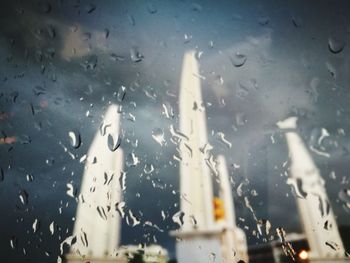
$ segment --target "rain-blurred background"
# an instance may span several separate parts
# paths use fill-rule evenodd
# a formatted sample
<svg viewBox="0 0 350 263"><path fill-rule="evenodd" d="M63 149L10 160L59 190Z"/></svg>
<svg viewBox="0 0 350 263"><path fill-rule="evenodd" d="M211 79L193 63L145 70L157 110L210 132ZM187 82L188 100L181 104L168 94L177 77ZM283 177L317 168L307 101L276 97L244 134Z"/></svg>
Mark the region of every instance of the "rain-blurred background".
<svg viewBox="0 0 350 263"><path fill-rule="evenodd" d="M349 191L350 145L350 95L349 91L350 75L350 5L346 0L332 1L185 1L74 1L64 0L54 1L1 1L0 14L0 168L0 251L4 262L55 262L60 253L60 243L72 233L77 202L84 166L84 156L102 120L101 116L110 103L121 104L121 143L125 156L125 186L123 190L126 209L136 216L136 221L127 213L122 222L121 244L159 244L167 249L171 257L175 256L175 240L168 233L180 227L172 218L179 210L179 162L175 145L171 139L171 127L178 128L178 98L183 54L189 50L195 50L200 67L200 74L206 111L209 140L215 154L224 154L228 161L238 225L246 232L249 246L260 244L277 238L274 230L265 237L257 235L257 226L251 211L244 200L248 198L256 216L270 221L272 228L282 227L288 232L302 232L291 186L287 184L289 163L287 147L283 133L279 132L275 124L289 116L298 116L299 131L321 171L345 246L350 249ZM69 131L73 131L81 137L81 145L76 148L70 144Z"/></svg>

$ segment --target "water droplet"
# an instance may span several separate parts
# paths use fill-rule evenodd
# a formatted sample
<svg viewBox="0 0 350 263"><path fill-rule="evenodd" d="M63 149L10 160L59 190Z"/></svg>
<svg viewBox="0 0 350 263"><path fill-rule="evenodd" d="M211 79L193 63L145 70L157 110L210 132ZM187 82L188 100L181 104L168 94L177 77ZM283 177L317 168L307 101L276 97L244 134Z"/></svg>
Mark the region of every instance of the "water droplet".
<svg viewBox="0 0 350 263"><path fill-rule="evenodd" d="M120 202L115 205L116 210L120 215L123 219L125 215L125 211L124 208L125 210L125 205L126 205L124 201Z"/></svg>
<svg viewBox="0 0 350 263"><path fill-rule="evenodd" d="M101 206L97 206L97 210L99 215L103 220L107 220L107 215L105 209Z"/></svg>
<svg viewBox="0 0 350 263"><path fill-rule="evenodd" d="M350 213L350 189L344 189L340 191L338 195L340 199L343 203L343 207L345 210L345 211Z"/></svg>
<svg viewBox="0 0 350 263"><path fill-rule="evenodd" d="M86 5L85 9L87 13L92 13L96 8L96 6L91 3L87 4L89 5Z"/></svg>
<svg viewBox="0 0 350 263"><path fill-rule="evenodd" d="M259 220L258 220L257 224L258 230L261 236L262 235L269 235L269 234L271 227L271 222L270 224L269 220L265 219L261 219Z"/></svg>
<svg viewBox="0 0 350 263"><path fill-rule="evenodd" d="M157 13L157 8L153 2L149 2L147 5L147 9L150 14L154 14Z"/></svg>
<svg viewBox="0 0 350 263"><path fill-rule="evenodd" d="M46 91L43 87L39 86L36 86L33 90L34 95L37 96L41 95L46 93Z"/></svg>
<svg viewBox="0 0 350 263"><path fill-rule="evenodd" d="M164 133L162 129L160 128L155 128L154 130L153 128L152 134L152 138L158 143L162 146L165 145L166 142L164 138Z"/></svg>
<svg viewBox="0 0 350 263"><path fill-rule="evenodd" d="M118 101L121 102L124 100L126 93L126 87L124 86L120 86L118 90L117 97Z"/></svg>
<svg viewBox="0 0 350 263"><path fill-rule="evenodd" d="M218 132L217 135L217 139L227 147L230 148L232 147L232 143L225 139L225 134L222 132Z"/></svg>
<svg viewBox="0 0 350 263"><path fill-rule="evenodd" d="M79 133L75 131L69 131L68 136L69 134L70 144L71 146L75 148L79 148L81 144L81 138Z"/></svg>
<svg viewBox="0 0 350 263"><path fill-rule="evenodd" d="M53 220L49 226L49 230L51 235L53 235L55 230L55 224Z"/></svg>
<svg viewBox="0 0 350 263"><path fill-rule="evenodd" d="M265 16L260 17L258 19L258 23L263 26L267 25L270 21L269 17Z"/></svg>
<svg viewBox="0 0 350 263"><path fill-rule="evenodd" d="M169 119L174 118L175 114L174 115L174 111L170 104L171 103L165 102L167 103L162 104L163 109L162 113L165 117Z"/></svg>
<svg viewBox="0 0 350 263"><path fill-rule="evenodd" d="M105 28L104 31L104 37L107 39L108 38L110 33L109 29Z"/></svg>
<svg viewBox="0 0 350 263"><path fill-rule="evenodd" d="M127 216L126 221L128 225L133 227L140 224L140 219L135 216L131 210L129 210L128 213L128 218Z"/></svg>
<svg viewBox="0 0 350 263"><path fill-rule="evenodd" d="M115 135L109 134L108 133L108 137L107 142L109 150L113 152L117 150L119 147L121 143L121 139L119 135L120 134L113 134Z"/></svg>
<svg viewBox="0 0 350 263"><path fill-rule="evenodd" d="M305 199L307 195L307 193L303 191L302 186L302 182L301 178L288 178L286 183L292 187L292 191L295 196L302 199Z"/></svg>
<svg viewBox="0 0 350 263"><path fill-rule="evenodd" d="M154 170L154 168L152 164L145 164L144 169L145 174L151 174Z"/></svg>
<svg viewBox="0 0 350 263"><path fill-rule="evenodd" d="M189 43L192 39L192 35L190 35L184 34L184 42L185 44Z"/></svg>
<svg viewBox="0 0 350 263"><path fill-rule="evenodd" d="M66 190L67 195L74 198L76 194L76 190L74 188L73 184L69 183L66 184L67 190L67 192Z"/></svg>
<svg viewBox="0 0 350 263"><path fill-rule="evenodd" d="M28 174L26 175L26 179L28 182L32 182L34 179L33 175L32 174Z"/></svg>
<svg viewBox="0 0 350 263"><path fill-rule="evenodd" d="M5 176L4 172L2 168L0 168L0 182L4 180Z"/></svg>
<svg viewBox="0 0 350 263"><path fill-rule="evenodd" d="M18 241L17 237L13 236L12 236L10 240L10 245L12 249L15 249L17 247Z"/></svg>
<svg viewBox="0 0 350 263"><path fill-rule="evenodd" d="M332 241L328 241L324 243L331 248L336 251L339 251L340 249L340 247L336 242Z"/></svg>
<svg viewBox="0 0 350 263"><path fill-rule="evenodd" d="M236 67L240 67L244 65L247 59L247 57L245 55L238 52L236 52L231 58L230 56L231 63Z"/></svg>
<svg viewBox="0 0 350 263"><path fill-rule="evenodd" d="M40 221L37 219L35 219L32 226L33 232L34 233L36 233L40 227Z"/></svg>
<svg viewBox="0 0 350 263"><path fill-rule="evenodd" d="M326 62L326 65L327 69L331 75L334 79L337 77L337 71L334 65L329 62Z"/></svg>
<svg viewBox="0 0 350 263"><path fill-rule="evenodd" d="M31 137L27 135L21 135L17 137L17 141L22 144L30 144L31 142Z"/></svg>
<svg viewBox="0 0 350 263"><path fill-rule="evenodd" d="M129 153L126 158L126 165L127 167L131 167L135 166L140 162L138 157L136 157L134 153Z"/></svg>
<svg viewBox="0 0 350 263"><path fill-rule="evenodd" d="M301 18L302 17L296 16L292 16L292 17L291 19L294 26L297 27L297 28L302 26L303 22Z"/></svg>
<svg viewBox="0 0 350 263"><path fill-rule="evenodd" d="M19 198L21 202L23 205L27 205L28 201L28 194L25 190L21 190L19 196Z"/></svg>
<svg viewBox="0 0 350 263"><path fill-rule="evenodd" d="M211 254L210 252L209 258L211 262L215 262L216 260L216 254L212 252Z"/></svg>
<svg viewBox="0 0 350 263"><path fill-rule="evenodd" d="M86 232L84 232L81 228L80 238L82 242L85 247L88 247L88 241Z"/></svg>
<svg viewBox="0 0 350 263"><path fill-rule="evenodd" d="M110 54L110 56L111 60L116 61L124 61L125 59L125 57L120 55L118 55L114 53Z"/></svg>
<svg viewBox="0 0 350 263"><path fill-rule="evenodd" d="M328 40L328 47L331 52L335 54L339 53L343 50L345 46L345 42L341 40L334 37L330 37Z"/></svg>
<svg viewBox="0 0 350 263"><path fill-rule="evenodd" d="M125 172L121 172L120 174L119 181L120 187L123 192L125 192L126 188L126 174Z"/></svg>
<svg viewBox="0 0 350 263"><path fill-rule="evenodd" d="M173 215L172 218L173 222L177 224L181 227L184 223L184 219L183 219L185 214L183 213L185 212L179 211Z"/></svg>
<svg viewBox="0 0 350 263"><path fill-rule="evenodd" d="M144 56L140 53L139 52L136 47L134 47L130 49L130 57L132 62L139 62L143 60Z"/></svg>

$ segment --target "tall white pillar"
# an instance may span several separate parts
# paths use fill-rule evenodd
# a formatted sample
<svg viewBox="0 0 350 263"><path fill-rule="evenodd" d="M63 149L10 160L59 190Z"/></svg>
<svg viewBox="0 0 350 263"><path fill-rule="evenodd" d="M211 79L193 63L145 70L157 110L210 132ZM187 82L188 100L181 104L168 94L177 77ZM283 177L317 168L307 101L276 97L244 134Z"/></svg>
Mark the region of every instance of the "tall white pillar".
<svg viewBox="0 0 350 263"><path fill-rule="evenodd" d="M107 262L111 261L116 262L116 255L120 237L120 217L115 208L116 204L121 201L122 198L119 180L123 166L123 153L120 148L116 149L108 146L108 140L111 142L117 140L119 133L119 128L120 116L117 105L110 105L104 116L102 125L95 136L87 154L87 158L80 191L78 205L73 233L76 237L76 243L72 245L70 253L66 255L67 261L71 263L78 262L84 262L88 260L91 262Z"/></svg>
<svg viewBox="0 0 350 263"><path fill-rule="evenodd" d="M285 134L288 146L291 163L290 171L291 177L302 182L302 190L307 194L305 198L297 198L297 203L302 225L306 235L310 248L310 259L333 259L344 256L344 247L338 229L337 223L330 204L322 178L310 154L301 138L296 131L297 125L297 117L291 117L283 121L277 123L278 127L285 130Z"/></svg>
<svg viewBox="0 0 350 263"><path fill-rule="evenodd" d="M179 103L180 121L180 149L181 153L180 172L180 206L181 210L184 214L182 227L174 235L178 238L176 246L177 252L177 259L179 263L212 262L214 257L217 262L221 262L220 243L219 231L214 229L213 196L212 182L209 169L206 163L208 155L203 149L207 143L207 133L205 107L202 99L199 68L194 52L191 51L184 54L180 87Z"/></svg>

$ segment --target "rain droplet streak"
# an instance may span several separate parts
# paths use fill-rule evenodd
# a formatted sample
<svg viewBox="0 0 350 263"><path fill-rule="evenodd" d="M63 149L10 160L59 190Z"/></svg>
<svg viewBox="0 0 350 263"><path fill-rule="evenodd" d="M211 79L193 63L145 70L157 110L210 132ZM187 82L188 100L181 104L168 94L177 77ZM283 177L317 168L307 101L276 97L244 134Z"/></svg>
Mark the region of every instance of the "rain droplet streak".
<svg viewBox="0 0 350 263"><path fill-rule="evenodd" d="M126 221L128 225L133 227L140 224L140 219L135 216L131 210L129 210L128 213L128 217L126 217Z"/></svg>
<svg viewBox="0 0 350 263"><path fill-rule="evenodd" d="M126 166L128 167L132 167L137 166L138 163L139 165L139 161L140 162L138 157L134 155L136 154L133 153L129 153L126 158Z"/></svg>
<svg viewBox="0 0 350 263"><path fill-rule="evenodd" d="M33 175L32 174L28 174L26 175L26 179L28 182L32 182L34 179ZM1 181L1 177L0 179Z"/></svg>
<svg viewBox="0 0 350 263"><path fill-rule="evenodd" d="M236 67L240 67L244 65L247 59L247 57L245 55L238 52L237 52L233 55L235 56L230 57L231 63Z"/></svg>
<svg viewBox="0 0 350 263"><path fill-rule="evenodd" d="M17 247L18 240L17 237L13 236L12 236L10 240L10 245L12 249L18 248Z"/></svg>
<svg viewBox="0 0 350 263"><path fill-rule="evenodd" d="M25 190L21 190L19 196L19 198L21 202L23 205L27 205L28 203L28 194Z"/></svg>
<svg viewBox="0 0 350 263"><path fill-rule="evenodd" d="M338 195L340 199L343 203L343 208L344 208L346 212L350 213L350 189L344 189L340 191Z"/></svg>
<svg viewBox="0 0 350 263"><path fill-rule="evenodd" d="M134 47L130 49L130 55L131 61L136 63L137 62L141 62L143 60L144 56L140 53L139 52L136 47Z"/></svg>
<svg viewBox="0 0 350 263"><path fill-rule="evenodd" d="M114 135L110 134L108 136L107 142L109 150L113 152L117 150L119 147L121 143L121 139L119 135L119 134Z"/></svg>
<svg viewBox="0 0 350 263"><path fill-rule="evenodd" d="M124 100L126 93L126 87L124 86L120 86L118 90L117 97L118 101L121 102Z"/></svg>
<svg viewBox="0 0 350 263"><path fill-rule="evenodd" d="M36 220L34 221L32 226L33 232L34 233L36 233L38 230L40 226L40 223L38 219L34 219Z"/></svg>
<svg viewBox="0 0 350 263"><path fill-rule="evenodd" d="M51 235L55 234L54 233L55 228L55 224L54 221L52 221L49 226L49 230Z"/></svg>
<svg viewBox="0 0 350 263"><path fill-rule="evenodd" d="M74 198L75 196L75 191L74 186L70 183L68 183L66 184L67 188L67 192L66 190L67 195Z"/></svg>
<svg viewBox="0 0 350 263"><path fill-rule="evenodd" d="M91 4L88 4L85 8L86 12L90 14L91 13L96 9L96 6L90 3Z"/></svg>
<svg viewBox="0 0 350 263"><path fill-rule="evenodd" d="M152 164L145 164L144 169L145 174L151 174L154 170L154 168Z"/></svg>
<svg viewBox="0 0 350 263"><path fill-rule="evenodd" d="M345 46L345 42L341 40L334 37L330 37L328 40L328 47L331 52L335 54L339 53L343 50Z"/></svg>
<svg viewBox="0 0 350 263"><path fill-rule="evenodd" d="M339 251L340 250L340 246L336 243L333 241L329 241L324 243L332 249L336 251Z"/></svg>
<svg viewBox="0 0 350 263"><path fill-rule="evenodd" d="M228 147L226 148L230 148L232 147L232 143L225 139L225 134L221 132L219 132L217 133L218 139L218 140L226 146Z"/></svg>
<svg viewBox="0 0 350 263"><path fill-rule="evenodd" d="M119 179L120 189L124 192L126 189L126 174L125 172L121 172L120 175Z"/></svg>
<svg viewBox="0 0 350 263"><path fill-rule="evenodd" d="M291 20L292 20L293 25L298 28L299 26L300 28L303 24L303 19L302 21L301 17L297 16L292 16Z"/></svg>
<svg viewBox="0 0 350 263"><path fill-rule="evenodd" d="M286 241L286 234L283 228L282 227L278 227L276 230L276 232L279 238L281 243L282 243L282 248L286 256L289 256L294 262L295 258L296 252L295 252L290 243Z"/></svg>
<svg viewBox="0 0 350 263"><path fill-rule="evenodd" d="M179 211L173 215L172 218L173 222L177 224L181 227L184 223L184 214L185 216L184 212L180 211Z"/></svg>
<svg viewBox="0 0 350 263"><path fill-rule="evenodd" d="M65 244L69 246L70 248L74 243L75 245L76 240L76 236L68 236L66 239L61 242L60 247L60 253L62 256L64 252L64 248L63 248Z"/></svg>
<svg viewBox="0 0 350 263"><path fill-rule="evenodd" d="M111 123L107 123L103 122L101 125L99 130L100 130L101 137L102 135L103 137L106 133L106 129L109 127L111 127Z"/></svg>
<svg viewBox="0 0 350 263"><path fill-rule="evenodd" d="M125 214L125 210L124 210L126 205L124 201L120 202L115 205L116 212L117 211L122 218L124 218Z"/></svg>
<svg viewBox="0 0 350 263"><path fill-rule="evenodd" d="M70 144L71 146L77 149L78 148L80 147L81 143L81 138L79 133L74 131L69 131L68 136L69 134Z"/></svg>
<svg viewBox="0 0 350 263"><path fill-rule="evenodd" d="M258 230L261 236L262 235L269 235L271 227L271 222L270 224L269 220L265 219L260 219L259 221L258 219L257 226Z"/></svg>
<svg viewBox="0 0 350 263"><path fill-rule="evenodd" d="M101 206L97 206L97 211L99 215L103 220L107 220L107 215L105 209Z"/></svg>
<svg viewBox="0 0 350 263"><path fill-rule="evenodd" d="M164 138L164 133L162 129L160 128L155 128L154 130L153 128L152 134L152 138L158 143L162 146L166 144L166 142Z"/></svg>
<svg viewBox="0 0 350 263"><path fill-rule="evenodd" d="M302 186L302 182L301 178L288 178L286 183L292 187L293 195L294 193L296 197L303 199L305 199L307 195L307 193L303 191Z"/></svg>
<svg viewBox="0 0 350 263"><path fill-rule="evenodd" d="M89 245L86 232L83 231L83 229L81 229L80 238L82 242L85 247L88 247L88 243Z"/></svg>
<svg viewBox="0 0 350 263"><path fill-rule="evenodd" d="M0 182L4 180L5 176L4 172L2 168L0 168Z"/></svg>

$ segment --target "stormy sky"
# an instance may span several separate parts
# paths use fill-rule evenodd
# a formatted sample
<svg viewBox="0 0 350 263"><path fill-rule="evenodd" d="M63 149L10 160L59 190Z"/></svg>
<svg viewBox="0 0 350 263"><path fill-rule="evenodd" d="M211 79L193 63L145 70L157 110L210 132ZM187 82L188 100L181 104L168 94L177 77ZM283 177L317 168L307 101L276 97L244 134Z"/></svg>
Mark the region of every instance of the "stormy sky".
<svg viewBox="0 0 350 263"><path fill-rule="evenodd" d="M110 103L122 105L121 142L127 161L132 152L141 161L135 166L125 165L126 185L124 196L126 207L141 219L138 226L128 225L124 217L122 227L122 244L157 243L169 249L170 255L174 254L174 240L167 233L179 227L171 218L179 209L178 176L179 162L173 158L177 148L171 141L170 125L178 128L178 98L183 54L189 50L196 50L200 68L200 75L207 117L208 135L214 156L224 154L229 165L238 223L246 232L249 244L257 244L264 241L253 234L257 229L252 214L244 204L244 197L248 197L257 217L270 220L273 229L282 226L288 232L301 232L293 193L287 183L288 153L283 133L277 130L275 123L289 116L299 116L299 132L310 149L325 181L330 199L340 226L349 226L349 211L344 209L345 201L339 197L339 192L349 188L350 148L350 96L348 91L350 80L350 16L347 1L176 1L2 1L0 11L0 166L2 170L0 181L0 243L2 256L13 262L54 262L59 254L59 244L72 233L77 199L67 195L67 183L72 184L78 195L84 166L80 159L86 152L101 123L101 117ZM81 137L81 146L76 149L69 145L68 131L77 131ZM166 144L161 146L151 135L161 129L164 133ZM125 97L122 101L117 93L123 85L126 89ZM323 128L330 134L318 145ZM32 226L36 218L40 223L39 229L34 233ZM221 132L232 147L219 140ZM53 221L55 230L51 235L49 226ZM150 165L154 166L154 172L147 174ZM174 113L167 117L163 108ZM158 227L148 226L150 221Z"/></svg>

